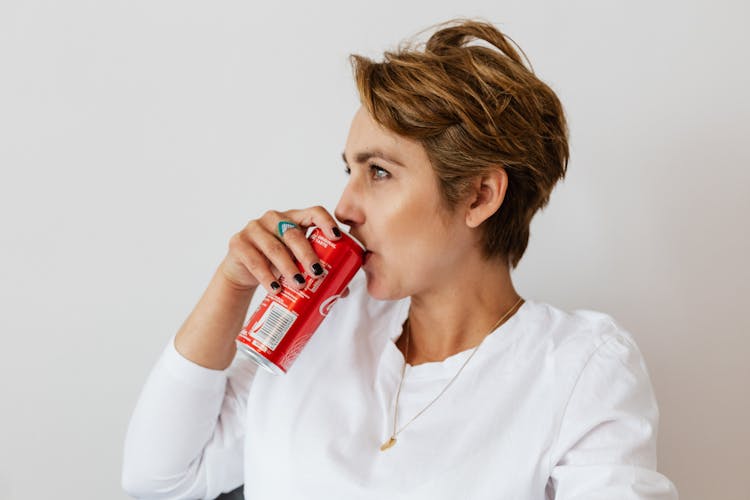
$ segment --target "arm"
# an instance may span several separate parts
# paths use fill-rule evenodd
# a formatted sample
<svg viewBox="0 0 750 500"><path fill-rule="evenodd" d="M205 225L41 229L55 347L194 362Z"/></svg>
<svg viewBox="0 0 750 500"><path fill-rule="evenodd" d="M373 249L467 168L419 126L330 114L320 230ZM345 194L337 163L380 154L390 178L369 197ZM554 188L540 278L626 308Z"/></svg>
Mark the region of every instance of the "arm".
<svg viewBox="0 0 750 500"><path fill-rule="evenodd" d="M218 270L203 296L176 336L171 339L148 378L131 419L126 437L122 478L123 487L131 496L154 498L214 497L223 491L228 491L243 483L243 456L244 420L247 394L257 366L239 353L235 358L234 339L240 330L255 290L240 292L228 284Z"/></svg>
<svg viewBox="0 0 750 500"><path fill-rule="evenodd" d="M623 500L676 500L678 496L675 486L656 469L656 442L659 412L644 361L635 343L626 336L618 333L601 344L589 359L580 375L567 404L555 445L552 451L550 480L551 498L558 500L590 500L608 498Z"/></svg>
<svg viewBox="0 0 750 500"><path fill-rule="evenodd" d="M323 272L319 260L305 234L305 229L312 225L324 228L333 240L340 238L335 220L322 206L284 212L268 211L260 219L252 220L230 239L228 253L199 302L168 346L152 371L142 392L131 420L126 438L122 481L124 489L132 495L159 498L215 497L219 493L233 489L243 482L243 443L247 394L257 366L242 355L236 355L235 339L242 327L251 300L257 296L259 305L263 295L255 293L261 283L270 294L280 291L276 269L287 276L287 282L304 289L305 281L297 265L298 261L318 276ZM280 235L277 230L279 222L292 221L298 225Z"/></svg>

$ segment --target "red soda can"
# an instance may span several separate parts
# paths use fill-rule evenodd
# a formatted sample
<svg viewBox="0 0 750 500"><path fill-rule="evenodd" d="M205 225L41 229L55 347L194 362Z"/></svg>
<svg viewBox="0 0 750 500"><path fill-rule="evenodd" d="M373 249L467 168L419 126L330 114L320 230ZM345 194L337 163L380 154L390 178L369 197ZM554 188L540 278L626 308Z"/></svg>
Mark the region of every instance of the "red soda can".
<svg viewBox="0 0 750 500"><path fill-rule="evenodd" d="M283 276L278 280L282 288L275 294L268 294L236 338L237 348L271 373L278 374L286 373L345 288L363 264L365 248L345 232L338 241L329 240L317 226L310 234L308 238L325 272L319 277L308 277L300 262L296 262L301 274L306 277L306 287L300 290L295 287L288 287Z"/></svg>

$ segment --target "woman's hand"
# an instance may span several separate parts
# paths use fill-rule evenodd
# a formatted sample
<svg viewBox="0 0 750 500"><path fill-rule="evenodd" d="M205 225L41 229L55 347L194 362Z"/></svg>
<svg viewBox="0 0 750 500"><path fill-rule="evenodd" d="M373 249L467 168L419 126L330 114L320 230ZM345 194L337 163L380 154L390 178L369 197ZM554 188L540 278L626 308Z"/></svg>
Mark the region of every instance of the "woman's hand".
<svg viewBox="0 0 750 500"><path fill-rule="evenodd" d="M311 226L317 226L323 231L326 237L334 241L341 238L340 231L334 218L321 205L309 208L282 212L270 210L258 219L251 220L242 230L232 236L229 242L229 250L220 266L221 274L234 289L251 291L261 284L269 293L277 293L280 289L279 276L284 276L285 285L290 287L295 286L302 290L306 285L304 276L299 271L296 261L300 262L308 275L314 277L322 276L325 271L306 236L306 229ZM299 227L287 229L281 237L278 232L278 224L282 221L292 221Z"/></svg>
<svg viewBox="0 0 750 500"><path fill-rule="evenodd" d="M333 217L321 206L284 212L268 211L261 218L251 221L239 232L231 237L227 254L215 272L205 292L176 335L174 346L182 356L206 368L222 370L229 366L236 352L235 338L242 327L252 298L259 284L272 294L281 289L276 277L283 273L285 286L303 288L305 281L298 268L295 259L303 264L306 274L316 276L316 264L321 265L310 243L305 237L307 228L314 225L322 229L326 237L336 240L341 238L337 224ZM281 238L277 231L278 222L286 220L296 223L299 227L286 230ZM340 296L344 297L349 293L347 288ZM323 275L324 269L320 268L319 276ZM298 274L302 284L294 278Z"/></svg>

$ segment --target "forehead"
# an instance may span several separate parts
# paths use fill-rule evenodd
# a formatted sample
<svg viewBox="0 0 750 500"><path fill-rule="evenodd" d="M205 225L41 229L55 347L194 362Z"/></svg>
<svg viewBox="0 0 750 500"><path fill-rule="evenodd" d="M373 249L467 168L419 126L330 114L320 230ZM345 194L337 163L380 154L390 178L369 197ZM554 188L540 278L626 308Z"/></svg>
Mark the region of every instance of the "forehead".
<svg viewBox="0 0 750 500"><path fill-rule="evenodd" d="M407 167L411 165L429 165L429 159L423 146L415 140L400 135L384 127L375 121L364 107L360 107L355 114L351 124L345 150L346 157L352 162L361 153L367 151L379 151L387 158L389 157Z"/></svg>

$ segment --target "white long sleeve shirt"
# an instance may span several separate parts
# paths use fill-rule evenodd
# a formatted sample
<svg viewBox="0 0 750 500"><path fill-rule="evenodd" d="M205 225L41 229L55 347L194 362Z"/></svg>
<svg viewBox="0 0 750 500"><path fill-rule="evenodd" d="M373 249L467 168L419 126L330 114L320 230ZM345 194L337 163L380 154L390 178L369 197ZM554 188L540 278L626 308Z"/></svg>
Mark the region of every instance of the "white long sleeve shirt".
<svg viewBox="0 0 750 500"><path fill-rule="evenodd" d="M408 313L410 297L396 301L378 301L368 296L364 275L361 271L350 285L351 295L338 301L286 375L275 376L258 367L240 352L226 371L206 369L179 355L171 339L149 376L130 421L124 452L123 486L130 495L145 498L213 498L244 483L245 499L326 499L661 500L678 499L674 485L655 469L658 409L644 360L632 337L608 315L584 309L568 313L544 303L527 300L511 318L490 334L448 390L426 411L398 434L396 446L381 452L380 447L393 433L394 405L404 359L395 344ZM471 348L441 361L407 366L398 406L399 429L439 394L471 353ZM265 295L259 288L248 311L252 312Z"/></svg>

